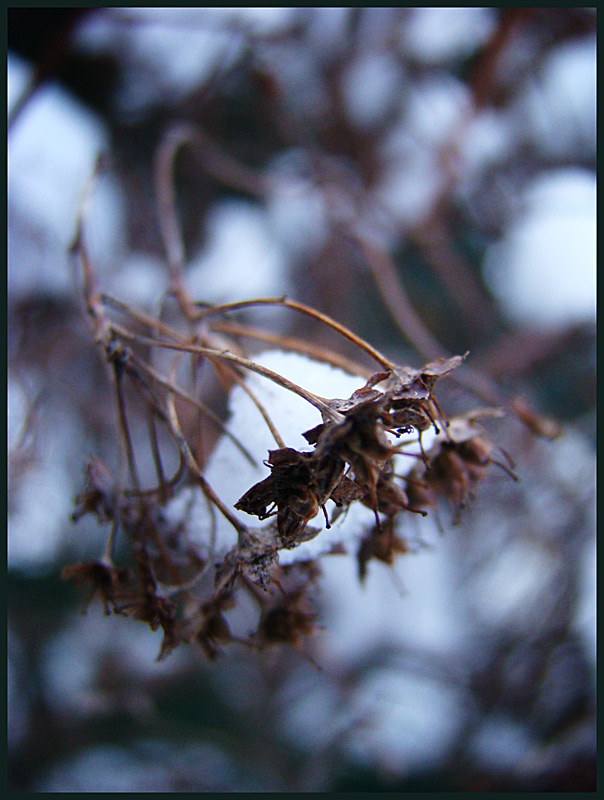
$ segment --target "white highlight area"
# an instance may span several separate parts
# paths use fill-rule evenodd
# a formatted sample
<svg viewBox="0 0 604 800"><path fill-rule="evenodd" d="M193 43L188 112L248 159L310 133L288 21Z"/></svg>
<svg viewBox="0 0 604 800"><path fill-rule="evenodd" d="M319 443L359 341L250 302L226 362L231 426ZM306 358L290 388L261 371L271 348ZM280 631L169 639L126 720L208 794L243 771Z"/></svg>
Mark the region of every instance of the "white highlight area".
<svg viewBox="0 0 604 800"><path fill-rule="evenodd" d="M596 190L595 175L585 170L568 168L554 171L535 180L525 195L525 211L508 230L504 239L492 247L486 260L486 277L513 320L531 327L545 329L595 320L596 274L596 226L595 222Z"/></svg>

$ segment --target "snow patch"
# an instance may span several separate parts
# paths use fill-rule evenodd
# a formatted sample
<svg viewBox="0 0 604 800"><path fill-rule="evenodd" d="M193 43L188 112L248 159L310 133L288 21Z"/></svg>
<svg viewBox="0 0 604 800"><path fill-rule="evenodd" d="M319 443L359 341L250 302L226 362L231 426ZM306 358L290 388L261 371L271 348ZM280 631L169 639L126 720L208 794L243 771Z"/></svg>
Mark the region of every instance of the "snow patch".
<svg viewBox="0 0 604 800"><path fill-rule="evenodd" d="M504 240L492 246L485 262L486 278L515 322L539 329L547 329L595 321L596 283L596 235L595 212L596 186L595 175L585 170L567 168L554 171L535 180L525 194L526 212L511 226Z"/></svg>

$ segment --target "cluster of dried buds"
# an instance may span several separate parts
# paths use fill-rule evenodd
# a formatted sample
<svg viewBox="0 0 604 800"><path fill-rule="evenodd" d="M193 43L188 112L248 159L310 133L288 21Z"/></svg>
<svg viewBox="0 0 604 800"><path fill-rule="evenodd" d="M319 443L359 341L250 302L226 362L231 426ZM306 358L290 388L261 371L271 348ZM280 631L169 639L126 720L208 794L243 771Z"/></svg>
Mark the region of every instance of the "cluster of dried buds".
<svg viewBox="0 0 604 800"><path fill-rule="evenodd" d="M474 414L447 420L433 394L435 383L461 365L466 355L432 361L418 370L396 365L348 329L312 307L286 298L263 298L215 306L196 302L188 295L183 276L183 258L170 175L171 165L182 140L167 141L158 163L162 232L166 247L171 293L179 315L175 326L100 292L83 233L83 212L94 181L85 195L72 250L82 274L83 294L94 337L103 354L114 385L122 447L128 469L127 485L114 479L109 469L96 458L88 464L87 486L78 499L74 519L90 513L111 527L102 559L66 567L63 577L88 586L102 598L106 612L131 616L164 633L160 657L170 652L180 643L197 642L209 657L219 654L221 645L235 640L255 649L278 643L300 648L304 637L313 632L317 617L310 600L320 569L315 558L280 559L279 555L319 536L321 529L310 524L321 513L328 529L354 502L372 510L374 520L339 545L346 550L354 540L361 580L372 558L391 564L396 554L408 551L408 543L400 537L398 519L403 512L425 515L443 496L452 506L456 519L490 463L497 463L514 477L510 467L495 460ZM203 469L209 456L194 430L183 431L176 400L194 410L195 418L218 426L252 463L255 458L202 400L194 376L190 390L178 384L177 375L183 357L190 359L191 375L198 376L203 364L209 364L228 392L235 385L242 386L261 413L277 444L264 462L271 474L247 490L234 505L236 510L258 518L259 526L248 526L209 484ZM329 399L312 393L277 373L245 357L239 338L251 337L276 344L358 375L370 374L338 354L291 336L269 335L251 326L223 320L230 312L260 305L294 310L342 335L377 363L380 369L346 399ZM287 448L266 410L243 379L251 370L303 399L320 411L323 422L303 434L310 450ZM137 395L146 414L158 486L143 490L128 423L126 382ZM168 501L183 487L196 487L207 503L210 533L202 548L193 545L187 534L187 520L173 521L165 512ZM231 614L240 591L252 598L258 613L252 627L235 633ZM396 473L397 457L404 454L401 435L416 433L420 447L413 470L405 474ZM161 427L177 451L180 465L172 478L165 477L157 429ZM236 533L236 545L215 549L217 512ZM171 358L169 369L158 369L153 357L159 352ZM425 452L421 435L431 427L437 436ZM522 418L532 425L530 413L523 409ZM336 505L329 516L327 502ZM116 555L118 535L122 550Z"/></svg>
<svg viewBox="0 0 604 800"><path fill-rule="evenodd" d="M210 659L218 656L221 645L234 641L259 649L276 644L285 644L301 649L302 637L313 632L316 615L307 597L311 586L320 575L319 566L313 562L278 567L275 549L267 546L265 539L249 530L242 530L238 546L229 551L220 562L214 563L189 550L184 554L174 543L178 530L164 518L157 503L141 503L139 497L120 495L108 469L99 459L93 458L87 466L87 485L77 500L74 521L87 514L93 514L101 521L119 525L133 549L129 567L116 567L108 552L103 559L65 566L61 577L89 589L89 600L98 594L107 614L120 614L148 624L152 631L162 629L163 637L159 658L163 658L181 643L196 642ZM245 639L232 634L225 613L236 605L235 593L243 587L257 602L259 609L256 630Z"/></svg>
<svg viewBox="0 0 604 800"><path fill-rule="evenodd" d="M465 355L429 363L419 370L403 368L375 374L346 400L334 399L324 401L323 422L302 435L315 450L303 452L288 447L270 451L266 464L271 470L271 475L255 485L240 498L235 507L262 520L275 515L273 549L291 548L318 535L321 529L308 525L321 509L330 528L326 504L329 499L335 503L337 514L357 500L373 510L376 524L363 540L357 554L361 578L365 575L367 562L374 557L391 564L396 552L407 552L407 545L395 534L395 519L400 512L408 511L426 515L426 507L437 505L440 496L447 498L454 506L456 518L489 464L497 463L513 475L510 469L492 458L490 444L480 435L482 430L475 421L475 416L448 421L434 398L433 387L437 380L461 364ZM409 476L396 476L392 459L401 452L393 441L402 434L417 431L419 436L432 425L438 435L432 448L423 454Z"/></svg>
<svg viewBox="0 0 604 800"><path fill-rule="evenodd" d="M285 446L268 452L270 475L250 488L235 504L235 508L269 523L256 529L237 522L237 543L218 561L187 550L186 557L168 544L179 538L161 512L161 504L118 491L108 469L96 458L88 464L88 486L79 498L74 518L93 512L99 520L121 526L132 544L133 562L129 569L116 568L109 559L64 568L64 578L87 584L102 597L106 612L128 615L164 632L161 656L171 652L179 643L196 641L211 659L219 653L221 645L234 641L258 648L280 643L300 648L304 637L314 630L316 616L308 595L320 572L315 560L280 566L278 551L295 547L320 535L321 528L309 524L322 512L327 528L355 501L373 510L375 522L360 540L356 555L361 579L365 576L368 562L374 558L391 565L396 554L407 552L408 544L398 533L397 517L402 511L425 515L443 496L452 504L456 518L489 464L498 463L512 475L511 469L492 458L492 450L474 416L446 419L433 394L435 382L461 365L464 355L429 363L419 370L398 367L376 373L347 399L314 398L324 421L302 435L313 449L305 452ZM422 448L415 467L406 475L395 474L394 457L402 453L396 439L415 431L420 439L430 426L438 433L427 453ZM244 637L233 635L226 614L236 604L235 593L243 588L258 604L256 631ZM329 500L336 504L330 520L326 505Z"/></svg>

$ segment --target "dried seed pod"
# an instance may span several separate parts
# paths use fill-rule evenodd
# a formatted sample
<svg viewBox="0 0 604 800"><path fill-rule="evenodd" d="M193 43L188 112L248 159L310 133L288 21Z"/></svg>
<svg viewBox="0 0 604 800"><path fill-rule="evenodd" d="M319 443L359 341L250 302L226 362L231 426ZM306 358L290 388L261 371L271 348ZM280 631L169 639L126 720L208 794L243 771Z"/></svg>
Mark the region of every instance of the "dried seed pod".
<svg viewBox="0 0 604 800"><path fill-rule="evenodd" d="M232 593L226 592L201 605L201 624L195 636L196 640L200 645L208 658L213 659L219 655L221 651L218 645L233 641L229 625L223 612L234 606L235 602Z"/></svg>
<svg viewBox="0 0 604 800"><path fill-rule="evenodd" d="M71 518L75 522L88 513L94 513L101 523L112 520L116 512L117 492L115 480L109 468L99 458L92 456L86 467L86 485L84 490L76 499L76 507Z"/></svg>
<svg viewBox="0 0 604 800"><path fill-rule="evenodd" d="M362 540L357 553L357 560L359 572L359 578L362 582L366 576L368 563L373 557L389 565L393 564L396 554L406 554L409 550L406 542L395 534L395 520L392 515L383 521L379 527L375 526Z"/></svg>
<svg viewBox="0 0 604 800"><path fill-rule="evenodd" d="M133 576L129 569L120 569L101 562L85 562L64 567L61 574L63 580L73 581L79 585L89 585L91 589L88 604L97 592L103 601L105 613L110 614L112 610L117 611L119 602L132 600L136 593L136 587L133 581Z"/></svg>
<svg viewBox="0 0 604 800"><path fill-rule="evenodd" d="M268 608L262 614L256 636L259 643L263 645L278 644L286 644L299 648L302 643L302 637L310 635L314 632L317 614L309 609L300 599L290 601L284 599Z"/></svg>

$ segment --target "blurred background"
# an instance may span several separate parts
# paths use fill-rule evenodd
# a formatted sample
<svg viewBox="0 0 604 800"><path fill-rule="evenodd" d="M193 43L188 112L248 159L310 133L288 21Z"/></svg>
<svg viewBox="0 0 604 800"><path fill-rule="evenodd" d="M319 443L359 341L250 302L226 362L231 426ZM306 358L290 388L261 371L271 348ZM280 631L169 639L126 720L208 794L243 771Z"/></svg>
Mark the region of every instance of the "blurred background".
<svg viewBox="0 0 604 800"><path fill-rule="evenodd" d="M8 9L8 507L9 527L8 694L9 789L13 791L595 791L595 8L446 8ZM490 438L514 457L520 484L493 468L458 526L443 508L440 531L431 518L411 529L426 545L389 567L372 561L365 584L359 585L354 558L325 557L318 605L322 628L308 647L321 671L297 651L253 654L235 644L213 663L185 646L157 664L160 635L129 619L105 617L99 602L82 614L85 597L59 579L63 565L101 556L104 538L94 523L69 521L90 454L115 462L117 434L110 384L92 340L68 254L75 231L78 201L100 153L108 160L85 223L103 288L136 306L152 310L168 283L152 171L163 138L183 123L194 127L203 145L178 153L175 175L191 292L199 300L219 302L286 294L328 313L399 362L420 367L435 343L441 355L471 350L471 366L563 427L555 442L534 436L513 414L489 424ZM357 355L302 316L267 311L244 319ZM471 408L467 395L454 386L446 389L448 411Z"/></svg>

